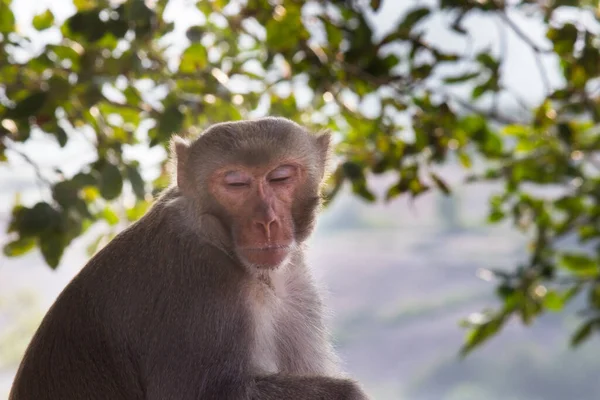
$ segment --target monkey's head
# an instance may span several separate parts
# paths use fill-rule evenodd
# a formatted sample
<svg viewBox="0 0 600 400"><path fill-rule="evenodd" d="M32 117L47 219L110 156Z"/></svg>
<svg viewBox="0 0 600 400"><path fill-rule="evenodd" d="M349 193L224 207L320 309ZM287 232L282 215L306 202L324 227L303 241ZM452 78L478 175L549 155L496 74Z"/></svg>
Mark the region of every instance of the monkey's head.
<svg viewBox="0 0 600 400"><path fill-rule="evenodd" d="M190 144L178 137L173 138L172 145L177 161L177 185L183 195L197 211L196 215L214 217L226 228L230 247L243 264L260 268L275 268L285 262L295 247L306 239L314 227L315 215L320 202L320 188L326 168L330 144L330 134L314 135L295 123L283 118L264 118L250 121L230 122L213 125Z"/></svg>

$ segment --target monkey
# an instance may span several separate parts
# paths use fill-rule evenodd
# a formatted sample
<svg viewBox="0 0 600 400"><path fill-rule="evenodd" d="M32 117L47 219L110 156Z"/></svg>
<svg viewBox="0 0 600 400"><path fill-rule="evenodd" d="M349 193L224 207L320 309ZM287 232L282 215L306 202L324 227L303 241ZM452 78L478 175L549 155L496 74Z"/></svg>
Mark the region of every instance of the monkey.
<svg viewBox="0 0 600 400"><path fill-rule="evenodd" d="M322 187L331 153L331 133L313 131L281 116L255 119L213 124L192 140L175 135L171 138L172 181L143 217L120 232L90 259L56 298L27 347L11 389L9 400L142 400L318 400L365 400L369 398L359 383L343 372L324 319L325 302L305 258L306 240L313 231L322 202Z"/></svg>

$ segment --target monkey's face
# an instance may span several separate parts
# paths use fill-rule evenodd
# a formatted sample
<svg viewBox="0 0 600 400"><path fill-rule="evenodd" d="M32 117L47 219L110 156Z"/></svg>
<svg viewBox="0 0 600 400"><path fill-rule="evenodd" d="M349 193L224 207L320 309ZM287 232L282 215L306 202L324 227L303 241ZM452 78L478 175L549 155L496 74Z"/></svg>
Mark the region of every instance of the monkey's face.
<svg viewBox="0 0 600 400"><path fill-rule="evenodd" d="M210 190L227 215L237 255L243 263L260 268L276 268L286 261L296 244L294 233L294 220L292 216L292 208L297 190L302 186L305 176L303 168L297 163L289 161L265 166L250 167L242 165L230 165L215 171L210 180Z"/></svg>

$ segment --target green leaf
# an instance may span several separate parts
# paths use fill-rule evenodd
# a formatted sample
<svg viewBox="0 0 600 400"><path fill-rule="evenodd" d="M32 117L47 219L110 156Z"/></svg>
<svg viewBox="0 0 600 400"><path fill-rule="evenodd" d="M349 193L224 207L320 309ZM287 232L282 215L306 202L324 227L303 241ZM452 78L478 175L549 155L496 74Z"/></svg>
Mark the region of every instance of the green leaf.
<svg viewBox="0 0 600 400"><path fill-rule="evenodd" d="M7 110L7 118L19 119L31 117L35 116L38 112L44 105L48 96L47 92L41 91L35 91L25 98L17 103L15 108Z"/></svg>
<svg viewBox="0 0 600 400"><path fill-rule="evenodd" d="M568 23L558 28L552 28L548 29L547 36L553 43L554 50L558 55L563 56L567 56L573 53L574 47L577 40L578 34L578 30L576 26L572 23Z"/></svg>
<svg viewBox="0 0 600 400"><path fill-rule="evenodd" d="M65 130L60 127L59 127L55 130L54 134L60 146L60 147L64 147L68 141L68 137L66 132L65 131Z"/></svg>
<svg viewBox="0 0 600 400"><path fill-rule="evenodd" d="M579 89L583 89L586 85L588 78L586 71L584 67L580 65L574 65L571 70L571 75L569 79L573 86Z"/></svg>
<svg viewBox="0 0 600 400"><path fill-rule="evenodd" d="M576 347L583 343L586 339L587 340L594 329L600 329L600 318L595 318L587 321L580 326L573 335L571 339L571 346Z"/></svg>
<svg viewBox="0 0 600 400"><path fill-rule="evenodd" d="M146 212L150 206L151 203L146 201L139 201L137 202L136 202L135 206L126 210L126 216L128 221L133 222L137 220L143 216Z"/></svg>
<svg viewBox="0 0 600 400"><path fill-rule="evenodd" d="M337 49L341 43L343 39L343 33L341 29L336 26L327 18L324 17L320 19L323 22L328 41L332 49Z"/></svg>
<svg viewBox="0 0 600 400"><path fill-rule="evenodd" d="M493 224L502 221L505 217L506 215L502 210L498 209L493 209L489 214L487 220L489 223Z"/></svg>
<svg viewBox="0 0 600 400"><path fill-rule="evenodd" d="M564 306L564 298L560 294L553 290L549 290L546 294L543 299L543 303L544 307L551 311L557 312L562 310Z"/></svg>
<svg viewBox="0 0 600 400"><path fill-rule="evenodd" d="M496 71L499 67L499 62L492 57L490 53L485 53L485 52L477 55L476 59L482 64L490 69Z"/></svg>
<svg viewBox="0 0 600 400"><path fill-rule="evenodd" d="M125 3L125 12L122 18L118 20L111 30L116 37L120 37L126 34L127 29L133 27L137 39L138 38L146 38L151 34L155 24L156 15L154 10L149 8L144 1L130 1Z"/></svg>
<svg viewBox="0 0 600 400"><path fill-rule="evenodd" d="M54 15L50 10L46 10L44 13L36 15L33 19L32 23L34 28L39 31L41 31L50 28L54 23Z"/></svg>
<svg viewBox="0 0 600 400"><path fill-rule="evenodd" d="M432 172L431 171L430 175L433 180L438 188L446 195L450 195L451 191L447 184L436 174Z"/></svg>
<svg viewBox="0 0 600 400"><path fill-rule="evenodd" d="M138 199L143 200L146 194L145 189L145 183L138 170L136 165L126 165L126 171L127 177L130 182L132 186L133 191Z"/></svg>
<svg viewBox="0 0 600 400"><path fill-rule="evenodd" d="M0 33L5 34L9 33L14 32L15 28L15 18L13 13L10 7L10 0L0 0Z"/></svg>
<svg viewBox="0 0 600 400"><path fill-rule="evenodd" d="M177 133L181 130L184 120L184 115L179 109L177 105L173 104L166 107L164 111L161 115L158 120L157 127L157 131L158 135L153 138L158 142L166 142L173 134Z"/></svg>
<svg viewBox="0 0 600 400"><path fill-rule="evenodd" d="M190 42L195 43L199 43L202 39L205 33L205 28L201 26L191 26L186 32L186 36Z"/></svg>
<svg viewBox="0 0 600 400"><path fill-rule="evenodd" d="M449 84L461 83L467 81L476 77L480 75L480 72L472 72L470 73L465 73L457 76L449 77L444 78L443 81L444 83Z"/></svg>
<svg viewBox="0 0 600 400"><path fill-rule="evenodd" d="M73 4L74 4L78 11L83 11L93 9L99 7L100 3L98 0L73 0Z"/></svg>
<svg viewBox="0 0 600 400"><path fill-rule="evenodd" d="M121 193L123 185L123 180L120 172L117 166L109 163L106 163L102 169L98 186L99 186L100 194L107 200L112 200L119 196Z"/></svg>
<svg viewBox="0 0 600 400"><path fill-rule="evenodd" d="M589 289L588 296L588 302L592 307L596 309L600 309L600 284L596 283Z"/></svg>
<svg viewBox="0 0 600 400"><path fill-rule="evenodd" d="M508 125L503 128L501 131L507 135L514 136L527 136L531 133L531 129L530 127L526 125L516 124L511 124L513 125Z"/></svg>
<svg viewBox="0 0 600 400"><path fill-rule="evenodd" d="M475 86L473 90L471 95L472 99L477 99L483 95L483 94L489 90L488 86L484 84L480 85Z"/></svg>
<svg viewBox="0 0 600 400"><path fill-rule="evenodd" d="M353 183L352 187L353 193L354 193L360 197L368 202L374 202L376 199L375 195L370 191L366 185L366 182L362 181L358 181Z"/></svg>
<svg viewBox="0 0 600 400"><path fill-rule="evenodd" d="M430 9L426 7L421 7L414 9L405 15L404 19L403 19L398 26L398 30L407 34L411 31L414 26L430 14Z"/></svg>
<svg viewBox="0 0 600 400"><path fill-rule="evenodd" d="M387 201L391 200L408 191L408 185L404 182L401 180L400 182L392 186L387 190L385 199Z"/></svg>
<svg viewBox="0 0 600 400"><path fill-rule="evenodd" d="M112 226L116 225L119 221L119 217L118 216L111 208L107 207L105 207L102 212L102 217L108 224Z"/></svg>
<svg viewBox="0 0 600 400"><path fill-rule="evenodd" d="M347 161L342 165L342 169L344 173L345 176L349 179L353 181L361 179L364 179L363 169L361 165L355 162L350 161Z"/></svg>
<svg viewBox="0 0 600 400"><path fill-rule="evenodd" d="M84 39L91 42L95 42L102 38L106 31L106 26L99 16L99 12L95 10L88 11L81 11L70 17L61 28L65 36L71 32L80 36Z"/></svg>
<svg viewBox="0 0 600 400"><path fill-rule="evenodd" d="M65 249L66 244L63 235L59 232L53 232L40 236L39 246L42 254L47 264L53 269L54 269L58 266Z"/></svg>
<svg viewBox="0 0 600 400"><path fill-rule="evenodd" d="M74 205L78 199L78 188L76 184L72 181L63 181L58 183L54 186L52 190L54 199L64 208L67 209Z"/></svg>
<svg viewBox="0 0 600 400"><path fill-rule="evenodd" d="M281 19L277 20L274 18L269 19L264 26L266 30L266 46L270 51L279 52L284 52L290 50L297 50L300 40L307 40L310 36L309 32L305 29L301 16L301 10L300 6L291 2L287 2L285 8L285 13Z"/></svg>
<svg viewBox="0 0 600 400"><path fill-rule="evenodd" d="M560 265L573 273L578 276L593 277L598 276L599 268L598 264L594 260L587 256L582 254L576 253L564 253L560 259Z"/></svg>
<svg viewBox="0 0 600 400"><path fill-rule="evenodd" d="M82 188L88 186L93 186L97 185L97 180L90 174L80 172L75 175L71 180L74 184L78 186L78 188Z"/></svg>
<svg viewBox="0 0 600 400"><path fill-rule="evenodd" d="M18 206L13 209L13 217L8 230L10 232L17 232L21 236L37 236L58 226L61 221L61 214L49 204L45 202L40 202L29 208Z"/></svg>
<svg viewBox="0 0 600 400"><path fill-rule="evenodd" d="M198 43L193 43L183 52L179 68L179 72L193 74L197 72L206 68L208 64L208 53L206 49L202 44Z"/></svg>
<svg viewBox="0 0 600 400"><path fill-rule="evenodd" d="M463 167L470 169L472 166L471 158L466 153L462 152L458 153L459 162L464 166Z"/></svg>
<svg viewBox="0 0 600 400"><path fill-rule="evenodd" d="M7 257L15 257L23 255L31 251L35 247L36 243L35 238L31 237L22 237L18 239L10 242L5 245L3 249L4 253Z"/></svg>
<svg viewBox="0 0 600 400"><path fill-rule="evenodd" d="M478 325L469 332L465 342L460 351L461 357L465 357L476 348L480 346L489 339L500 331L506 321L506 313L502 313L499 315L493 317L487 321Z"/></svg>

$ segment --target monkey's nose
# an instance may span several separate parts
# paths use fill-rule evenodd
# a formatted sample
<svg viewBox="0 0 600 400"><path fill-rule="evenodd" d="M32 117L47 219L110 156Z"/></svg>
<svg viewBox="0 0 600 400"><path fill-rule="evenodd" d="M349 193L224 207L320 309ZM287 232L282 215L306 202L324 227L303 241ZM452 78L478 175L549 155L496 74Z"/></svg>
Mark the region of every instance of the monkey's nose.
<svg viewBox="0 0 600 400"><path fill-rule="evenodd" d="M271 219L259 220L255 221L255 225L259 227L264 234L268 242L271 241L271 236L274 230L276 223L275 218L269 218Z"/></svg>

